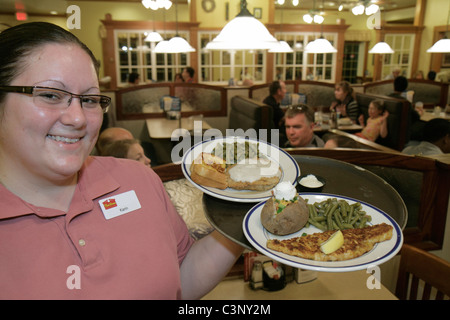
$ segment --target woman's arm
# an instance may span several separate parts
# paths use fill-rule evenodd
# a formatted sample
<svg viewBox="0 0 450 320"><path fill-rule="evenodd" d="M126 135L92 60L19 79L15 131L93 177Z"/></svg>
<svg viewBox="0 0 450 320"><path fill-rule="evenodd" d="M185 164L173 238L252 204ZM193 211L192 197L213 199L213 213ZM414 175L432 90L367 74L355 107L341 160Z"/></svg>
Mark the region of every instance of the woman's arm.
<svg viewBox="0 0 450 320"><path fill-rule="evenodd" d="M244 248L224 236L217 231L213 231L212 233L196 242L190 249L183 261L180 268L181 276L182 299L199 299L215 287L223 278L228 272L242 253Z"/></svg>
<svg viewBox="0 0 450 320"><path fill-rule="evenodd" d="M389 117L389 112L387 110L383 113L380 129L380 136L385 139L388 134L387 121L388 115Z"/></svg>

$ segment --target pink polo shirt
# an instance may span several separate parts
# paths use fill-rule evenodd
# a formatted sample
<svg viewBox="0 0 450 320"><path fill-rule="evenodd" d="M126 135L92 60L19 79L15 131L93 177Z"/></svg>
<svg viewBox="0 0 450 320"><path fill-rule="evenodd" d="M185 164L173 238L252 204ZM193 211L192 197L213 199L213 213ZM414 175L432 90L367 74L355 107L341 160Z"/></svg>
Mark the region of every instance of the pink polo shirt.
<svg viewBox="0 0 450 320"><path fill-rule="evenodd" d="M136 161L102 157L89 157L80 172L78 185L68 212L34 206L25 202L0 185L0 299L176 299L181 297L179 266L193 243L185 224L174 208L158 176L151 170ZM131 190L135 191L140 208L107 220L99 204L99 200L121 195ZM136 205L136 199L131 199L131 204Z"/></svg>

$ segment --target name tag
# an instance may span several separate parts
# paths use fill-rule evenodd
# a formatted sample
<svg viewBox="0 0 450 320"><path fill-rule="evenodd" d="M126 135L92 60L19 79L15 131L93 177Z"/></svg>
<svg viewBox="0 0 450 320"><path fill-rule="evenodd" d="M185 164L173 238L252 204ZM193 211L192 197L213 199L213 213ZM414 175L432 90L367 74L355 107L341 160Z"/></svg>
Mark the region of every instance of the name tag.
<svg viewBox="0 0 450 320"><path fill-rule="evenodd" d="M132 190L127 192L99 200L99 204L102 211L104 215L107 220L123 215L141 208L140 202L139 201L134 190Z"/></svg>

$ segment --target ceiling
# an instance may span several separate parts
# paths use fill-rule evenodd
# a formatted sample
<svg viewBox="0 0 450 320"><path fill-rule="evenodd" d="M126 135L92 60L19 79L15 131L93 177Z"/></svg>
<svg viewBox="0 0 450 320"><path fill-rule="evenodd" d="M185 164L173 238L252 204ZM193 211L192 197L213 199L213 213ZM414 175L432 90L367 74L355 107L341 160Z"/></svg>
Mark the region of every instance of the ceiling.
<svg viewBox="0 0 450 320"><path fill-rule="evenodd" d="M299 0L299 4L297 7L304 9L321 9L323 8L331 10L337 10L340 4L344 5L344 8L348 10L353 7L356 3L361 2L373 3L377 4L384 10L391 10L412 7L416 6L416 0L368 0L364 1L356 0ZM295 8L292 3L292 0L286 0L282 7L287 8ZM276 4L276 8L281 7L280 5Z"/></svg>
<svg viewBox="0 0 450 320"><path fill-rule="evenodd" d="M68 6L67 1L63 0L0 0L0 13L13 13L17 10L15 9L16 3L21 4L25 7L25 11L30 15L50 15L50 11L54 11L61 15L65 15L65 12ZM354 5L359 0L303 0L299 0L298 8L305 9L322 9L322 3L325 10L337 10L340 3L349 8ZM408 7L412 7L416 5L416 0L373 0L368 2L374 2L380 5L384 10L388 10ZM119 2L123 3L130 2L141 2L141 0L101 0L99 1L112 2ZM292 4L292 0L285 0L284 8L294 8ZM179 3L186 3L188 0L179 0ZM277 3L275 7L279 8L280 7ZM222 0L214 0L217 1L224 1Z"/></svg>

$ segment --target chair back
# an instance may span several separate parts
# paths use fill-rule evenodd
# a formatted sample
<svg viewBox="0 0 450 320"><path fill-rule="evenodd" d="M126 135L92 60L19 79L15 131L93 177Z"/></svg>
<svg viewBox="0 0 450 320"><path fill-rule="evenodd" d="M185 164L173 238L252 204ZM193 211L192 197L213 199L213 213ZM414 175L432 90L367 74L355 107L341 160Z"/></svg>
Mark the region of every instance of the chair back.
<svg viewBox="0 0 450 320"><path fill-rule="evenodd" d="M406 300L417 300L419 295L422 300L429 300L433 297L437 300L442 300L445 295L450 298L450 263L430 253L412 246L404 244L401 251L400 263L397 283L396 288L396 295L399 299Z"/></svg>

